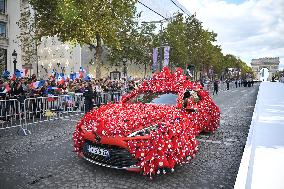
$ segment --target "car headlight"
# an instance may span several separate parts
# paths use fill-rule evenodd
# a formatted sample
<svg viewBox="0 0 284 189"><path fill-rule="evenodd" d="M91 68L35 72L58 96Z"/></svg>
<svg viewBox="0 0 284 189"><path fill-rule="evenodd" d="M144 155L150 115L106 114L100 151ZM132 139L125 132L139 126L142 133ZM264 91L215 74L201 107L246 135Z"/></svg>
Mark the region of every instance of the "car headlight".
<svg viewBox="0 0 284 189"><path fill-rule="evenodd" d="M154 124L156 125L150 126L145 128L134 132L128 135L127 137L143 136L146 135L150 134L151 132L157 129L158 129L159 125L158 127L158 124Z"/></svg>

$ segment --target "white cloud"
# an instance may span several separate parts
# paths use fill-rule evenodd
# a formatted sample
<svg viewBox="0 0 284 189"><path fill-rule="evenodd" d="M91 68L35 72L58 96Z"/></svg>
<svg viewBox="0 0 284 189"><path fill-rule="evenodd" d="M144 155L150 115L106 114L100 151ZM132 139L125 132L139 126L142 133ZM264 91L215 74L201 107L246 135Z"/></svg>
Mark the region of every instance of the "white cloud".
<svg viewBox="0 0 284 189"><path fill-rule="evenodd" d="M284 0L247 0L240 4L236 4L228 3L223 0L179 0L179 2L187 8L191 12L196 14L198 19L203 22L204 27L207 29L212 30L218 34L217 41L222 47L224 53L230 53L240 57L243 60L249 64L252 58L271 57L280 57L281 65L280 67L284 68Z"/></svg>

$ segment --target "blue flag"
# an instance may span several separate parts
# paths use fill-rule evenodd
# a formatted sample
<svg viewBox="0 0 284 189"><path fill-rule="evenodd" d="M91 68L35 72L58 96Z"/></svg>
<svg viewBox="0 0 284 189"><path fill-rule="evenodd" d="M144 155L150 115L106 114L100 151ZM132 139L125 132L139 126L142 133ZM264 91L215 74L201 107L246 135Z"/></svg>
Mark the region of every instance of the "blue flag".
<svg viewBox="0 0 284 189"><path fill-rule="evenodd" d="M88 75L84 77L84 81L90 81L91 79L89 75Z"/></svg>
<svg viewBox="0 0 284 189"><path fill-rule="evenodd" d="M10 76L10 72L8 70L4 70L2 74L2 75L4 78L8 78Z"/></svg>
<svg viewBox="0 0 284 189"><path fill-rule="evenodd" d="M15 73L16 78L21 78L22 74L21 76L21 71L17 69L16 68Z"/></svg>
<svg viewBox="0 0 284 189"><path fill-rule="evenodd" d="M40 87L44 86L45 82L45 80L40 80L38 84L38 87Z"/></svg>
<svg viewBox="0 0 284 189"><path fill-rule="evenodd" d="M70 73L70 80L72 80L72 81L76 79L76 73Z"/></svg>

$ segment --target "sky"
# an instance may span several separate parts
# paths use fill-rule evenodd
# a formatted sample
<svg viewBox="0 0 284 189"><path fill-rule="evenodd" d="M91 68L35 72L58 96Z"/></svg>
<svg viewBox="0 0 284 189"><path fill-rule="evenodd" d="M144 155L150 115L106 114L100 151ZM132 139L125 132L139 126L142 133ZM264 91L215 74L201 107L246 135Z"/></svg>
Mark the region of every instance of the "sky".
<svg viewBox="0 0 284 189"><path fill-rule="evenodd" d="M196 14L197 18L202 22L205 29L213 30L217 35L217 44L221 45L223 53L226 54L230 53L240 58L250 65L251 59L266 57L280 57L280 69L284 69L284 0L177 0L178 6L188 10L188 14ZM169 17L175 12L179 10L181 13L181 10L172 3L171 0L161 0L157 1L149 0L139 0L143 3L147 5L164 16ZM142 11L142 19L147 21L154 20L159 20L163 18L161 17L142 6L138 4L138 10Z"/></svg>

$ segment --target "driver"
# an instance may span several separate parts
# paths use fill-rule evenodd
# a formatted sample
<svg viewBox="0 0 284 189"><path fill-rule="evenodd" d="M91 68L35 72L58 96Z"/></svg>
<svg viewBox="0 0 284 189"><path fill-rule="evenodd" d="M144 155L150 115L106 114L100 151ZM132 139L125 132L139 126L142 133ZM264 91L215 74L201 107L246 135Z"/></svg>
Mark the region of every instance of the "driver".
<svg viewBox="0 0 284 189"><path fill-rule="evenodd" d="M192 112L196 112L197 110L197 104L196 104L199 100L199 98L196 92L194 91L187 91L184 93L183 102L183 107L187 110Z"/></svg>

